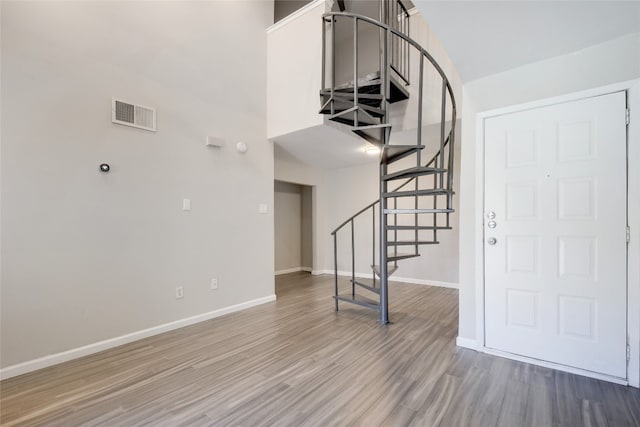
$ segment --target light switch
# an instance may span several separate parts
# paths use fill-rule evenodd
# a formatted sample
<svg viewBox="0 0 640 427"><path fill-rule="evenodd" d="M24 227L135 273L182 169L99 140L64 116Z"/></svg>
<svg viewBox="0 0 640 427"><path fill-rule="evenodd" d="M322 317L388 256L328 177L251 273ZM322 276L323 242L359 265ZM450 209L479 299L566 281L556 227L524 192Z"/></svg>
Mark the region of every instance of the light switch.
<svg viewBox="0 0 640 427"><path fill-rule="evenodd" d="M264 214L268 213L268 205L266 204L259 204L259 213Z"/></svg>
<svg viewBox="0 0 640 427"><path fill-rule="evenodd" d="M191 209L191 199L183 199L183 208L182 206L183 211L190 211Z"/></svg>

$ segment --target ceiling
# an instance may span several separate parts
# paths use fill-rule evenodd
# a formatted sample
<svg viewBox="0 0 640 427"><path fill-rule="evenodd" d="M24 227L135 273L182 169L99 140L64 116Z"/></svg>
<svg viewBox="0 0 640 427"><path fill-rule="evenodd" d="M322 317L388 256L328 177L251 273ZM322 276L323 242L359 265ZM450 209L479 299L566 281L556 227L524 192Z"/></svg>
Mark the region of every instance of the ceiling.
<svg viewBox="0 0 640 427"><path fill-rule="evenodd" d="M348 130L348 126L344 126L331 123L308 128L278 137L273 140L276 146L275 156L282 160L294 160L315 167L326 169L335 169L371 163L377 163L378 156L365 153L365 148L373 148L373 146ZM338 130L337 126L344 128Z"/></svg>
<svg viewBox="0 0 640 427"><path fill-rule="evenodd" d="M569 53L622 36L640 31L640 1L521 1L517 0L507 1L448 1L414 0L416 6L440 40L463 80L467 82L533 62Z"/></svg>
<svg viewBox="0 0 640 427"><path fill-rule="evenodd" d="M415 4L443 45L458 70L464 83L533 62L569 53L628 34L640 31L640 1L559 1L555 0L533 1L510 0L506 1L446 1L414 0ZM377 156L365 155L364 148L372 146L349 131L347 127L338 125L325 120L329 125L316 126L276 138L276 156L282 160L293 159L318 168L333 169L377 162ZM358 6L364 8L365 2Z"/></svg>

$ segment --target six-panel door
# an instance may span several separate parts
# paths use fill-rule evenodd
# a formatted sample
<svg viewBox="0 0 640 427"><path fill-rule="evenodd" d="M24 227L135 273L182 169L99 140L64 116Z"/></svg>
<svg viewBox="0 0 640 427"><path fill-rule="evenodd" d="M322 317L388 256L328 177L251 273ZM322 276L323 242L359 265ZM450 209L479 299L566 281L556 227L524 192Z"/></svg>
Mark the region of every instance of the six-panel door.
<svg viewBox="0 0 640 427"><path fill-rule="evenodd" d="M626 155L625 92L601 96L489 118L485 122L485 217L484 221L485 283L485 345L490 348L626 379Z"/></svg>

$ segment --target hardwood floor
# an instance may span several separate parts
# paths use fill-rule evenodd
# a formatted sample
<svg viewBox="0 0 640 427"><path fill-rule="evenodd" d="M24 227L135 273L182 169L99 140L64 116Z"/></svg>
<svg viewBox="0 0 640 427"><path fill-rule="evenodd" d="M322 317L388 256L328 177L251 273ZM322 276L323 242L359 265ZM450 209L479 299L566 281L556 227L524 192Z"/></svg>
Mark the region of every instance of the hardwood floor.
<svg viewBox="0 0 640 427"><path fill-rule="evenodd" d="M280 425L445 426L640 426L640 394L639 390L457 348L457 290L404 284L390 285L392 324L384 327L377 324L377 312L341 303L340 313L333 312L331 277L295 273L277 278L277 301L15 378L0 382L1 425L58 426L91 425L118 426L148 425L159 426L203 425L228 426Z"/></svg>

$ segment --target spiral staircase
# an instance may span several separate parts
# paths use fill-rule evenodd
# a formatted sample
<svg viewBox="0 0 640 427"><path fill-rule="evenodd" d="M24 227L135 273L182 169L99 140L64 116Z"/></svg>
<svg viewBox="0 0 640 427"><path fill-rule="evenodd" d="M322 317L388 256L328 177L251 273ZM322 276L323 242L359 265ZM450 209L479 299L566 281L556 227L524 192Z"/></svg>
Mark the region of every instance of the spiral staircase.
<svg viewBox="0 0 640 427"><path fill-rule="evenodd" d="M456 118L456 110L452 87L442 69L428 52L409 36L409 15L400 0L380 0L379 19L343 11L330 12L323 15L323 56L321 100L321 113L380 149L379 164L379 198L349 217L332 232L334 247L334 295L336 312L341 301L379 311L380 324L389 323L389 301L388 286L389 276L397 270L399 261L420 256L420 247L438 244L438 237L442 231L451 229L451 216L453 209L454 138ZM408 144L406 140L397 143L392 124L393 107L404 105L416 109L415 135ZM356 232L371 234L370 279L356 276L356 240ZM378 55L378 71L363 70L363 37L379 36L374 55ZM344 283L339 279L338 256L347 252L338 250L343 240L350 241L350 276L347 293L342 293ZM348 81L340 81L337 70L343 71L346 63L349 70ZM410 70L417 71L417 83L410 84ZM439 127L436 137L422 129ZM346 44L351 57L340 54ZM410 97L417 97L417 102L409 103ZM365 217L370 223L363 227Z"/></svg>

